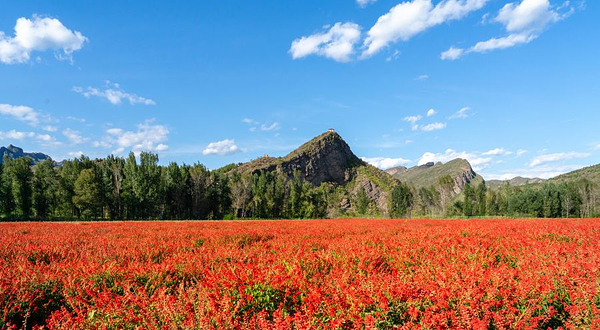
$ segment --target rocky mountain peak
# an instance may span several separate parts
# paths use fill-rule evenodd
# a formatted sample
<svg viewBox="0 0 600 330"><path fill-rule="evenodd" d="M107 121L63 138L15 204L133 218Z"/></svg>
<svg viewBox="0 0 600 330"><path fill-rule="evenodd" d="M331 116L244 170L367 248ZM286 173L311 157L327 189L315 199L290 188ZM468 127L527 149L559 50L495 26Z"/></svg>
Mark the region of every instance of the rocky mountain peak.
<svg viewBox="0 0 600 330"><path fill-rule="evenodd" d="M42 153L30 153L24 152L22 148L10 144L6 147L0 147L0 163L3 163L5 155L12 159L16 159L26 157L30 158L32 160L32 164L36 164L46 159L51 158L47 155Z"/></svg>
<svg viewBox="0 0 600 330"><path fill-rule="evenodd" d="M282 172L291 177L295 171L300 172L304 179L315 186L317 186L324 182L329 182L341 185L349 181L353 178L353 168L366 164L356 156L351 150L349 146L342 138L339 134L334 131L330 130L307 142L287 155L279 158L269 157L263 157L240 166L239 171L244 172L257 173L261 171L275 171Z"/></svg>

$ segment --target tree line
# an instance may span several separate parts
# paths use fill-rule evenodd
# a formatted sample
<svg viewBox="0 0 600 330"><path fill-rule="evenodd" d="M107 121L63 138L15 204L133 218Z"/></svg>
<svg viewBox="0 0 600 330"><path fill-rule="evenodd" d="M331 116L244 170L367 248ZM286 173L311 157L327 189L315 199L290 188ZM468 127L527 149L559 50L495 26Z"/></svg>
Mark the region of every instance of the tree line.
<svg viewBox="0 0 600 330"><path fill-rule="evenodd" d="M213 171L198 163L191 165L173 163L160 167L157 154L142 152L137 158L132 152L125 158L111 156L93 160L85 156L62 162L58 167L51 158L32 166L29 158L10 159L6 157L0 167L0 218L12 220L128 219L132 220L161 219L321 218L333 214L337 216L383 216L362 187L350 192L348 188L325 183L317 187L304 180L298 171L290 177L283 173L267 172L240 175L233 164ZM483 184L476 186L466 184L461 195L455 196L456 184L450 176L439 178L438 186L417 189L405 182L393 186L389 195L387 209L389 216L396 218L462 216L588 217L598 215L595 208L597 185L587 180L582 180L574 183L546 184L541 188L504 186L498 190L490 190Z"/></svg>
<svg viewBox="0 0 600 330"><path fill-rule="evenodd" d="M520 217L551 218L594 217L599 215L597 204L598 184L584 178L572 182L552 183L547 182L542 185L535 185L515 186L505 183L498 189L490 189L483 183L475 185L470 183L465 184L460 194L455 195L453 191L455 187L454 181L449 175L439 179L438 185L427 188L412 189L410 194L412 198L409 203L411 207L410 211L413 216L424 217L435 217L439 216L452 217L458 216L471 217Z"/></svg>
<svg viewBox="0 0 600 330"><path fill-rule="evenodd" d="M28 158L11 159L6 157L0 167L0 217L7 219L129 219L216 219L239 218L320 218L326 216L328 187L315 187L301 179L298 172L291 178L271 172L243 175L233 171L233 175L227 174L235 165L212 171L201 164L187 165L170 164L166 166L158 166L158 155L142 151L138 158L132 153L126 158L112 156L102 159L93 160L85 156L62 162L58 167L51 158L32 166Z"/></svg>

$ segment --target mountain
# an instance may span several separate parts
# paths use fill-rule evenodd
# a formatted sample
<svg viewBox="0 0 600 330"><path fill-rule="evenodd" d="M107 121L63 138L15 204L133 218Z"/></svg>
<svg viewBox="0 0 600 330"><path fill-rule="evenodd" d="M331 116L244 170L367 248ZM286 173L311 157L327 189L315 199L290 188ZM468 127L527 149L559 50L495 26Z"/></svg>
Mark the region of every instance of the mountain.
<svg viewBox="0 0 600 330"><path fill-rule="evenodd" d="M418 189L423 188L428 188L431 186L437 186L440 178L448 175L455 181L454 193L459 194L467 183L471 183L474 185L485 182L481 176L474 172L469 162L463 159L455 159L443 164L430 162L426 164L409 168L401 167L397 167L386 170L386 172L402 182L406 182Z"/></svg>
<svg viewBox="0 0 600 330"><path fill-rule="evenodd" d="M47 159L50 159L50 156L39 152L33 153L28 153L24 152L22 148L16 147L11 144L7 147L0 147L0 163L3 163L5 154L11 159L15 159L27 157L31 159L33 164L36 164Z"/></svg>
<svg viewBox="0 0 600 330"><path fill-rule="evenodd" d="M339 207L330 211L334 212L341 210L346 213L353 210L358 192L363 189L368 197L373 201L378 213L383 215L387 214L388 197L393 187L400 183L390 175L363 161L354 154L346 142L334 130L329 130L304 144L284 157L270 157L266 155L250 162L239 165L233 170L243 174L254 174L262 172L273 172L282 173L291 178L297 170L303 179L316 187L325 184L337 189L341 189L341 197L339 197Z"/></svg>
<svg viewBox="0 0 600 330"><path fill-rule="evenodd" d="M596 165L587 167L564 174L558 176L550 179L549 178L548 182L555 183L561 183L565 182L565 183L578 181L586 179L600 185L600 164Z"/></svg>
<svg viewBox="0 0 600 330"><path fill-rule="evenodd" d="M546 180L538 178L532 178L517 177L507 180L490 180L486 181L486 184L488 188L495 189L500 188L503 184L507 183L511 186L522 186L530 184L537 184L546 182Z"/></svg>
<svg viewBox="0 0 600 330"><path fill-rule="evenodd" d="M521 186L530 185L534 187L541 187L545 183L553 183L555 184L577 182L583 180L588 180L595 183L600 184L600 164L596 165L590 166L554 177L547 180L538 178L528 178L518 177L508 180L492 180L486 181L487 186L492 189L501 187L503 183L508 183L512 186Z"/></svg>

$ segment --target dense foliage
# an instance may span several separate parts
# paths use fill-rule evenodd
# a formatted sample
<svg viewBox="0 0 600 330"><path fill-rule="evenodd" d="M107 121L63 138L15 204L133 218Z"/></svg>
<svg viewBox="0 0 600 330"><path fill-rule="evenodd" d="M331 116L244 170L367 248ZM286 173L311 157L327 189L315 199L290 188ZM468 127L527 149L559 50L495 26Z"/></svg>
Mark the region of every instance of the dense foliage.
<svg viewBox="0 0 600 330"><path fill-rule="evenodd" d="M93 160L84 156L71 160L66 160L57 166L50 158L32 166L27 158L12 159L6 158L0 166L0 219L42 220L63 219L165 219L304 218L383 216L375 200L371 199L363 186L351 182L344 188L326 182L315 188L298 173L290 177L280 172L257 172L250 174L237 171L234 165L211 171L200 164L189 165L173 163L166 166L158 165L158 155L143 152L137 157L132 153L126 158L110 156L106 158ZM598 215L596 195L598 188L594 182L584 180L545 185L541 188L504 186L498 190L487 189L483 183L476 186L466 185L460 195L456 194L456 182L449 176L440 177L438 185L417 189L406 183L399 183L387 175L389 181L374 177L371 181L381 183L388 192L387 214L394 218L415 217L479 216L542 217L590 217Z"/></svg>
<svg viewBox="0 0 600 330"><path fill-rule="evenodd" d="M599 264L600 224L597 219L577 220L332 220L308 221L183 222L0 223L0 329L36 328L43 325L47 329L421 329L599 329L600 323Z"/></svg>
<svg viewBox="0 0 600 330"><path fill-rule="evenodd" d="M281 174L263 172L252 175L241 175L228 171L231 167L209 172L202 164L182 165L172 163L167 166L158 166L158 155L142 152L137 159L133 153L124 159L112 156L102 159L92 160L84 156L62 162L58 167L50 158L31 167L28 158L12 159L6 158L0 166L0 216L9 219L193 219L254 218L321 218L326 216L326 196L329 189L325 187L314 187L301 179L299 175L289 178Z"/></svg>

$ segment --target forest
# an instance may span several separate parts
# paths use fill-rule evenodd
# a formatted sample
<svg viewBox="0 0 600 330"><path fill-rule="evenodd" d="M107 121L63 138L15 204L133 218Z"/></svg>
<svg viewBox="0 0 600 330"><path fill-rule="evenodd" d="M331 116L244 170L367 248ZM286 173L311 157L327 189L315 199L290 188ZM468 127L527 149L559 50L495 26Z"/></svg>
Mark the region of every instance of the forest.
<svg viewBox="0 0 600 330"><path fill-rule="evenodd" d="M597 184L586 179L559 184L549 183L539 186L514 187L506 184L499 189L488 189L484 183L476 186L465 185L460 194L455 194L455 182L448 176L440 178L438 185L427 188L416 189L408 183L397 183L389 193L387 215L373 213L373 203L362 188L350 197L351 211L340 209L340 196L348 193L341 187L326 183L316 187L307 182L297 172L291 177L273 172L239 174L234 164L212 171L200 164L189 165L173 163L161 167L157 154L143 152L137 156L132 153L126 158L111 156L93 160L84 156L56 164L50 158L32 166L29 158L10 159L6 157L0 167L0 218L4 220L129 220L162 219L301 219L335 217L388 217L397 218L472 217L515 217L560 218L597 216L596 203Z"/></svg>

